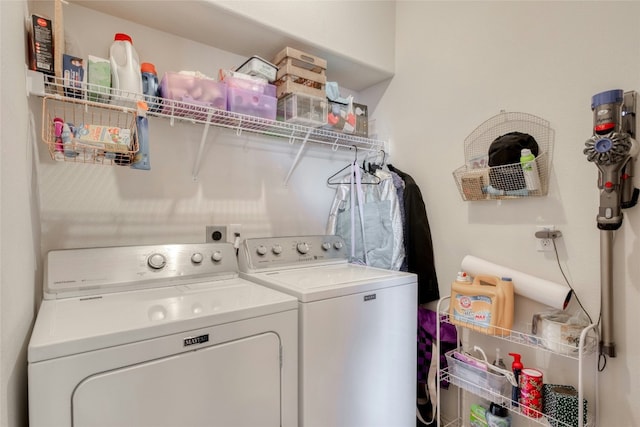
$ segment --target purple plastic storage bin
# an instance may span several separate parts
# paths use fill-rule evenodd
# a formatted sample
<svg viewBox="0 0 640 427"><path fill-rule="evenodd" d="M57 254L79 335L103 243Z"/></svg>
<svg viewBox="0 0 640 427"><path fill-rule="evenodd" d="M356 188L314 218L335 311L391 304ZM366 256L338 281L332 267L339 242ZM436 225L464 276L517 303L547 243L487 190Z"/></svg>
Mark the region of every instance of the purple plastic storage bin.
<svg viewBox="0 0 640 427"><path fill-rule="evenodd" d="M277 97L266 95L256 91L247 90L236 87L229 86L227 90L227 107L228 111L262 118L270 120L275 120L277 111Z"/></svg>
<svg viewBox="0 0 640 427"><path fill-rule="evenodd" d="M255 92L272 97L276 97L276 86L268 83L262 79L252 78L245 78L229 76L225 76L224 81L229 88L235 88Z"/></svg>

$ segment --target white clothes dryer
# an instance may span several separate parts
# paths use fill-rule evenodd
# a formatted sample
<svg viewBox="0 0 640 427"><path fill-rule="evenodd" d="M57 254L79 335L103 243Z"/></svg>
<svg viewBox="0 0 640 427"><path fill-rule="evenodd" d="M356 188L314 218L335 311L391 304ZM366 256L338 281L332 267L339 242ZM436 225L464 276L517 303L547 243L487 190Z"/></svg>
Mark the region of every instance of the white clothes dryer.
<svg viewBox="0 0 640 427"><path fill-rule="evenodd" d="M185 427L216 426L220 427L297 426L297 303L295 298L239 278L235 249L228 243L136 246L49 251L45 268L44 295L28 348L29 415L31 427L109 427L122 426Z"/></svg>
<svg viewBox="0 0 640 427"><path fill-rule="evenodd" d="M302 236L247 239L243 243L239 261L241 277L296 297L299 302L299 406L300 427L407 427L415 425L417 330L417 275L348 263L344 242L339 236Z"/></svg>

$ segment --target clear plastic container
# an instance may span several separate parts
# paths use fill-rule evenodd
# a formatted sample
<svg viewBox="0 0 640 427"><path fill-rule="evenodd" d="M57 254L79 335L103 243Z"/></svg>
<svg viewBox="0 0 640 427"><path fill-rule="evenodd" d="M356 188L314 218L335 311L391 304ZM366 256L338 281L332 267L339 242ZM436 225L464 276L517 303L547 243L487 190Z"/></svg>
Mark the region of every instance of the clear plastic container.
<svg viewBox="0 0 640 427"><path fill-rule="evenodd" d="M278 120L313 127L323 126L327 123L328 103L326 98L320 98L298 93L286 95L286 96L278 100Z"/></svg>
<svg viewBox="0 0 640 427"><path fill-rule="evenodd" d="M489 371L486 365L483 366L483 361L472 357L466 354L464 356L467 361L460 360L456 357L460 354L458 350L451 350L445 354L448 366L449 377L449 381L453 384L475 394L500 404L506 404L510 402L511 389L511 385L506 376Z"/></svg>

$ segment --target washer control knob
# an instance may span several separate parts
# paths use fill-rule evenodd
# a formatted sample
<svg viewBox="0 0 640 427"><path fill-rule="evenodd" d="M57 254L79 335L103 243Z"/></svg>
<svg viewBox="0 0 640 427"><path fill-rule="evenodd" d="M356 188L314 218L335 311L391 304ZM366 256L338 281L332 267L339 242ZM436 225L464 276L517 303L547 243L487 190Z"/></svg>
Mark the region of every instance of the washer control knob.
<svg viewBox="0 0 640 427"><path fill-rule="evenodd" d="M203 260L203 256L202 253L196 252L191 255L191 261L196 264L200 264Z"/></svg>
<svg viewBox="0 0 640 427"><path fill-rule="evenodd" d="M281 245L279 244L275 244L272 248L272 250L273 254L278 255L282 253L283 249Z"/></svg>
<svg viewBox="0 0 640 427"><path fill-rule="evenodd" d="M216 262L220 262L222 259L222 253L219 251L215 251L212 255L211 257L212 261Z"/></svg>
<svg viewBox="0 0 640 427"><path fill-rule="evenodd" d="M166 264L166 259L164 255L159 253L154 253L148 257L147 262L148 266L154 269L162 269Z"/></svg>
<svg viewBox="0 0 640 427"><path fill-rule="evenodd" d="M305 242L300 242L302 243L298 243L296 247L297 251L301 254L305 254L309 251L309 247L307 243Z"/></svg>
<svg viewBox="0 0 640 427"><path fill-rule="evenodd" d="M322 245L322 249L326 251L329 251L327 250L331 249L331 243L327 242L324 242Z"/></svg>
<svg viewBox="0 0 640 427"><path fill-rule="evenodd" d="M343 245L344 244L340 241L338 241L334 243L334 247L337 251L338 250L342 249Z"/></svg>
<svg viewBox="0 0 640 427"><path fill-rule="evenodd" d="M266 246L262 245L259 245L256 249L256 251L259 256L263 256L267 253L267 249Z"/></svg>

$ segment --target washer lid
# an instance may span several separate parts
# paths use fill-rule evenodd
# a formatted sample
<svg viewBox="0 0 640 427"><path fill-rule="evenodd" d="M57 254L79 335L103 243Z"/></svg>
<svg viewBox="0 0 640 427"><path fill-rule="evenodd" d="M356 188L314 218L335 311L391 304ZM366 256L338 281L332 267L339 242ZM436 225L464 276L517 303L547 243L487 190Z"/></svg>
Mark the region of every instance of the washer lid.
<svg viewBox="0 0 640 427"><path fill-rule="evenodd" d="M298 268L247 274L241 273L242 277L297 297L302 302L307 302L336 297L396 286L412 284L418 282L415 274L382 269L354 264L337 264L321 266Z"/></svg>
<svg viewBox="0 0 640 427"><path fill-rule="evenodd" d="M28 359L31 363L88 351L135 342L166 335L297 309L297 301L294 297L260 286L239 278L234 278L185 285L106 294L102 295L43 301L34 328L28 350Z"/></svg>

